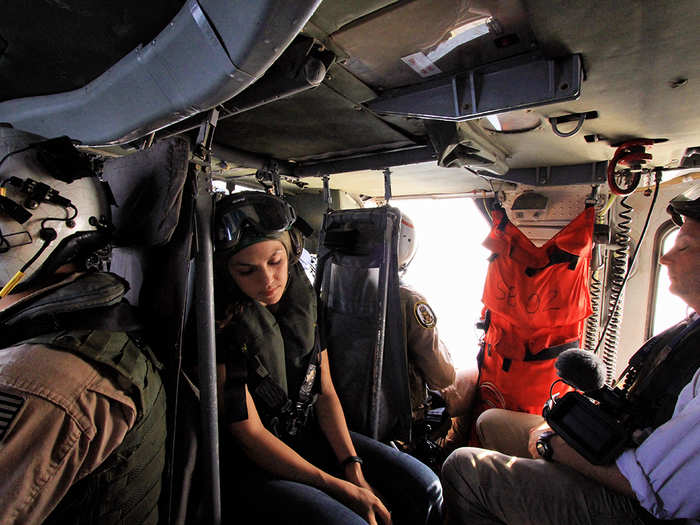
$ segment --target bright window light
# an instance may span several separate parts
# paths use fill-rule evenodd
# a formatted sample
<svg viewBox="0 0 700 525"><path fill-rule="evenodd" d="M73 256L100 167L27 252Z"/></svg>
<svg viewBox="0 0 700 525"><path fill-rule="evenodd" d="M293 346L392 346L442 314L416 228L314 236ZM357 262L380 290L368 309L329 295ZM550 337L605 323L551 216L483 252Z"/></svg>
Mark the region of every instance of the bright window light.
<svg viewBox="0 0 700 525"><path fill-rule="evenodd" d="M670 283L667 269L663 264L660 268L657 283L657 291L654 315L653 332L653 336L668 328L678 323L690 313L689 307L683 300L669 291ZM662 246L661 253L665 253L669 251L675 242L679 229L674 229L664 238Z"/></svg>
<svg viewBox="0 0 700 525"><path fill-rule="evenodd" d="M410 217L415 226L418 245L417 253L404 277L404 282L426 297L437 316L437 326L441 339L448 347L457 368L474 367L479 340L483 332L474 328L483 307L481 302L490 252L480 245L489 233L490 226L471 198L391 200L391 205L400 209Z"/></svg>
<svg viewBox="0 0 700 525"><path fill-rule="evenodd" d="M456 48L466 43L476 39L489 33L490 29L488 24L493 20L489 17L482 17L461 26L451 31L449 38L438 45L426 55L428 59L434 62L446 55Z"/></svg>

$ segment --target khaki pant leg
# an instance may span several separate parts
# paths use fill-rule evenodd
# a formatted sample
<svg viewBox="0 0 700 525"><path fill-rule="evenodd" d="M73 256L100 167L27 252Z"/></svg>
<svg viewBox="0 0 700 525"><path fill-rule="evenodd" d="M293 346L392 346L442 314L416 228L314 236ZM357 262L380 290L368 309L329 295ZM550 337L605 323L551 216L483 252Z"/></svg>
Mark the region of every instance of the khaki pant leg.
<svg viewBox="0 0 700 525"><path fill-rule="evenodd" d="M500 452L506 454L526 458L530 457L528 450L529 429L542 423L544 419L538 415L501 409L489 409L482 413L476 421L476 431L483 448Z"/></svg>
<svg viewBox="0 0 700 525"><path fill-rule="evenodd" d="M442 474L443 488L449 525L491 525L496 524L519 525L644 525L637 512L641 512L635 501L605 488L568 467L543 460L517 458L479 448L461 448L450 455L443 467Z"/></svg>

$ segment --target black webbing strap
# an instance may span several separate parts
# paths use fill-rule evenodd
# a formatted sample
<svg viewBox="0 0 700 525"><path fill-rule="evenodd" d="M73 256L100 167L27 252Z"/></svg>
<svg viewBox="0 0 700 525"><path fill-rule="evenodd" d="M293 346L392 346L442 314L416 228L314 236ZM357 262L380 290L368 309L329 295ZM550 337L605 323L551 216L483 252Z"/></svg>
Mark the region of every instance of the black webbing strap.
<svg viewBox="0 0 700 525"><path fill-rule="evenodd" d="M543 267L538 268L534 267L530 267L526 268L525 272L527 276L531 277L548 267L552 266L556 264L567 263L569 270L575 270L579 260L579 256L567 252L557 247L554 248L549 255L549 262Z"/></svg>
<svg viewBox="0 0 700 525"><path fill-rule="evenodd" d="M125 301L116 305L60 314L44 314L30 320L21 321L3 329L0 335L0 348L6 348L27 340L46 334L63 331L86 330L118 331L131 332L143 329L142 325L137 319L134 307Z"/></svg>
<svg viewBox="0 0 700 525"><path fill-rule="evenodd" d="M509 220L505 211L503 208L500 208L501 212L502 212L502 216L497 227L498 231L504 231L506 227L509 222Z"/></svg>
<svg viewBox="0 0 700 525"><path fill-rule="evenodd" d="M579 341L577 340L546 348L536 354L532 354L528 348L526 351L524 361L542 361L554 359L566 350L580 347L579 346Z"/></svg>
<svg viewBox="0 0 700 525"><path fill-rule="evenodd" d="M313 387L320 369L320 339L318 330L317 328L315 336L314 346L303 382L300 387L298 398L296 404L293 408L293 412L288 424L287 429L288 435L295 436L299 429L304 427L307 422L312 408L318 398L318 394L314 392Z"/></svg>
<svg viewBox="0 0 700 525"><path fill-rule="evenodd" d="M271 376L257 355L252 357L257 383L251 386L256 397L266 405L266 409L273 415L271 422L274 433L279 436L283 429L289 435L293 436L306 425L311 409L319 396L312 390L319 370L321 349L319 333L317 328L313 348L304 378L299 390L296 403L292 401L284 390ZM286 419L284 429L279 428L279 420L283 415Z"/></svg>
<svg viewBox="0 0 700 525"><path fill-rule="evenodd" d="M526 348L525 356L522 362L531 362L551 360L557 357L566 350L574 348L578 348L579 344L577 340L571 342L565 343L544 349L536 354L532 354L528 348ZM503 358L502 369L505 373L509 371L513 360L509 358Z"/></svg>

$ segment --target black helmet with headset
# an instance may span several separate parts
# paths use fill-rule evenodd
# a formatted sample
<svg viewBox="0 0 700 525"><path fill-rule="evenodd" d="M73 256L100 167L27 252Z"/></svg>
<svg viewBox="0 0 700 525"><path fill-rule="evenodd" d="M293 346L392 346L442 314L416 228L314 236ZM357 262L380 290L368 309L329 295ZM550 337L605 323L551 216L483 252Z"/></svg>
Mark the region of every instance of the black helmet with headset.
<svg viewBox="0 0 700 525"><path fill-rule="evenodd" d="M226 196L217 202L215 210L214 245L216 256L230 256L248 246L266 239L281 241L287 249L290 264L297 263L302 253L304 236L309 234L310 227L296 213L293 207L283 198L257 191L244 191Z"/></svg>

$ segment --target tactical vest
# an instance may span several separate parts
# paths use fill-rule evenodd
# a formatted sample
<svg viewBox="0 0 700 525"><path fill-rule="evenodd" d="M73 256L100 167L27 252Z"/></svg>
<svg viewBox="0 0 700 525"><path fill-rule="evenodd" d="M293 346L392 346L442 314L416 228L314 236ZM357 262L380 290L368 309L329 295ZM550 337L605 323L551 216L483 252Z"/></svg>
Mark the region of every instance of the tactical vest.
<svg viewBox="0 0 700 525"><path fill-rule="evenodd" d="M40 344L75 354L93 364L133 399L137 410L135 425L127 432L123 441L97 469L73 485L46 520L44 524L158 524L158 507L165 456L166 418L165 393L158 371L161 366L146 345L141 344L135 336L126 334L141 328L132 307L122 299L128 288L128 283L114 274L98 272L73 276L66 281L41 291L31 303L18 303L3 312L4 331L0 336L3 347L21 344Z"/></svg>
<svg viewBox="0 0 700 525"><path fill-rule="evenodd" d="M155 358L147 356L143 349L126 333L93 330L66 332L44 335L24 342L30 344L41 344L73 353L112 372L117 384L135 400L137 416L135 424L118 447L98 468L85 478L75 483L44 523L49 524L158 524L158 503L165 458L166 415L165 394L161 380L156 370Z"/></svg>
<svg viewBox="0 0 700 525"><path fill-rule="evenodd" d="M539 414L549 395L550 386L558 378L554 365L555 358L563 351L580 345L585 320L591 313L588 280L595 210L590 206L542 246L537 247L510 221L503 210L493 210L493 228L483 244L493 252L482 299L490 320L485 334L483 347L479 357L480 377L475 417L488 408L502 408ZM553 391L562 394L569 390L568 386L558 383Z"/></svg>
<svg viewBox="0 0 700 525"><path fill-rule="evenodd" d="M310 370L309 363L316 365L313 377L309 378L308 392L309 400L302 409L307 412L304 417L306 419L320 389L320 352L316 322L316 299L314 291L299 264L290 267L287 288L274 314L266 307L252 300L246 302L242 311L234 323L228 326L221 340L231 351L244 353L247 369L248 387L264 426L282 439L287 439L287 428L282 428L290 422L289 417L299 401L300 391Z"/></svg>

